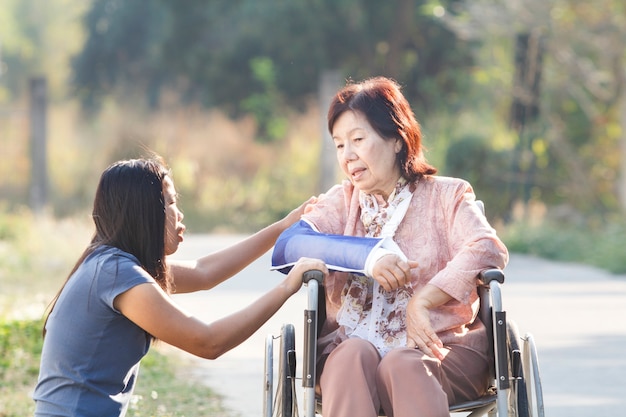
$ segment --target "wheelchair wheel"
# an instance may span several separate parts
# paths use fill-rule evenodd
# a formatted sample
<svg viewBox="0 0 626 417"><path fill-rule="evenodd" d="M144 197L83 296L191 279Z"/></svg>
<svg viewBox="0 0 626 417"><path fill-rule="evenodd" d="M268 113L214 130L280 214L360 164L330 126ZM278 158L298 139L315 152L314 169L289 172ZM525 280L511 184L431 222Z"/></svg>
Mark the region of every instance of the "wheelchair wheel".
<svg viewBox="0 0 626 417"><path fill-rule="evenodd" d="M511 388L509 396L509 415L517 417L531 417L530 406L527 391L527 383L524 372L522 350L520 346L522 339L519 334L518 328L514 322L508 320L507 325L507 340L509 360L509 369L511 377Z"/></svg>
<svg viewBox="0 0 626 417"><path fill-rule="evenodd" d="M544 417L544 407L542 385L539 372L538 357L533 337L532 335L527 333L523 339L524 341L523 371L527 378L527 394L532 417Z"/></svg>
<svg viewBox="0 0 626 417"><path fill-rule="evenodd" d="M283 417L293 417L297 413L296 409L295 388L295 330L293 324L284 324L281 330L279 358L278 379L274 412L275 415Z"/></svg>

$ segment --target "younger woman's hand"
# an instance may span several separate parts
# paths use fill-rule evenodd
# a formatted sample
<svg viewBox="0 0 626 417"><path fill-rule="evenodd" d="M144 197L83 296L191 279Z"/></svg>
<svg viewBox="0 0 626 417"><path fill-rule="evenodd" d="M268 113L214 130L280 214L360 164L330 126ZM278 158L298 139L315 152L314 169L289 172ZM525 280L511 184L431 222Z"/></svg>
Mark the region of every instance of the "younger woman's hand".
<svg viewBox="0 0 626 417"><path fill-rule="evenodd" d="M303 274L308 271L313 270L320 270L323 274L325 279L328 275L328 269L325 263L318 259L302 257L298 261L289 272L285 280L285 283L291 294L296 293L301 288L303 281Z"/></svg>
<svg viewBox="0 0 626 417"><path fill-rule="evenodd" d="M317 197L313 196L294 209L282 219L283 224L285 229L295 223L299 221L301 217L304 213L307 206L313 204L317 201Z"/></svg>

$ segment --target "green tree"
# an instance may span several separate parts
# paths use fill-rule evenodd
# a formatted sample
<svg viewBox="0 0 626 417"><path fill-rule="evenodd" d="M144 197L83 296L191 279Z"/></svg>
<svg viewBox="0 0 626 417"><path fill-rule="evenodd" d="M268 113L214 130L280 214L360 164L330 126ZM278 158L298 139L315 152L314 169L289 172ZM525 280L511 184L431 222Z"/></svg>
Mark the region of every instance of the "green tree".
<svg viewBox="0 0 626 417"><path fill-rule="evenodd" d="M569 205L593 221L602 220L620 208L615 192L619 175L620 135L619 102L624 90L624 68L626 37L626 9L623 2L616 0L602 0L593 4L580 0L525 0L499 1L478 0L462 4L458 14L444 19L460 38L479 40L483 47L476 51L478 68L488 78L484 84L492 103L481 103L496 108L501 120L509 120L511 108L520 110L519 104L530 91L519 88L513 67L515 40L528 34L543 50L543 60L537 63L541 79L541 89L535 92L539 100L526 108L534 117L526 118L524 130L517 129L509 148L515 152L513 160L517 169L512 169L511 187L524 186L528 193L528 198L540 200L552 205ZM512 200L520 194L509 192Z"/></svg>
<svg viewBox="0 0 626 417"><path fill-rule="evenodd" d="M119 1L118 0L93 1L91 9L84 16L84 24L87 29L88 36L82 50L73 60L73 83L76 93L87 107L91 109L96 108L103 97L117 89L125 92L120 94L125 98L131 97L135 91L144 91L150 104L155 105L162 81L167 75L167 66L162 65L163 44L168 33L169 16L166 9L158 2L145 2L138 0ZM131 91L126 88L132 86Z"/></svg>
<svg viewBox="0 0 626 417"><path fill-rule="evenodd" d="M376 0L227 0L209 2L194 0L182 2L129 0L124 2L113 0L95 0L84 21L88 36L84 48L74 62L75 85L85 103L94 104L103 95L120 89L127 93L145 92L151 104L157 104L160 90L171 89L178 92L182 100L202 103L208 106L219 106L234 116L250 111L252 102L260 126L271 126L270 120L279 116L286 106L299 110L316 94L320 74L327 69L340 69L345 76L357 79L380 74L394 77L404 85L408 96L420 112L460 106L460 97L467 80L465 71L472 63L469 47L440 22L434 11L460 2L452 0L437 2L398 0L382 3ZM272 66L272 83L257 73L259 60ZM261 97L270 109L262 113L258 109Z"/></svg>
<svg viewBox="0 0 626 417"><path fill-rule="evenodd" d="M85 2L78 0L50 0L43 2L36 0L3 0L0 9L0 104L5 104L20 99L27 89L29 77L46 75L52 99L57 99L64 96L66 83L69 76L68 68L64 60L71 54L76 53L82 45L82 31L77 19L84 11Z"/></svg>

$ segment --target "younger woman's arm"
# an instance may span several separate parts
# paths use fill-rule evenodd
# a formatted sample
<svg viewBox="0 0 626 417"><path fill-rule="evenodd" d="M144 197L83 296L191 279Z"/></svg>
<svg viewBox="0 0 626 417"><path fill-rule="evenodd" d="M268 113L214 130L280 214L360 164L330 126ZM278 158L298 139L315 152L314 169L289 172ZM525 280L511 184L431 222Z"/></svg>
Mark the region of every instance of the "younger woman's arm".
<svg viewBox="0 0 626 417"><path fill-rule="evenodd" d="M271 290L247 307L212 323L206 323L185 312L156 284L140 284L117 296L114 301L114 306L126 317L154 337L197 356L209 359L215 359L243 342L262 326L284 303L292 295L302 286L302 275L309 270L321 270L326 277L328 272L323 262L314 259L302 258L294 267L281 284Z"/></svg>
<svg viewBox="0 0 626 417"><path fill-rule="evenodd" d="M290 213L284 218L273 224L268 226L247 238L229 247L207 255L196 260L180 260L168 259L168 264L174 279L176 293L184 293L210 289L233 276L271 249L279 235L290 226L299 220L306 206L316 200L312 197Z"/></svg>

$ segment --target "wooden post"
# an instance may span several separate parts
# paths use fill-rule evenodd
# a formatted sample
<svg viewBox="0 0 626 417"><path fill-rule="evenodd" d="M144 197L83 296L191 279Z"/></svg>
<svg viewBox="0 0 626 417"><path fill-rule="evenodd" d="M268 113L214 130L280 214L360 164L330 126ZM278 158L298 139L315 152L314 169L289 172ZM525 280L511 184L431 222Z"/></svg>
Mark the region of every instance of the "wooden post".
<svg viewBox="0 0 626 417"><path fill-rule="evenodd" d="M41 213L47 204L48 192L47 163L47 122L46 118L47 108L47 83L44 77L31 78L29 85L30 97L30 153L31 167L30 190L30 206L34 213Z"/></svg>
<svg viewBox="0 0 626 417"><path fill-rule="evenodd" d="M619 112L620 114L621 134L620 141L621 161L620 174L618 178L618 195L622 211L626 213L626 93L622 87Z"/></svg>
<svg viewBox="0 0 626 417"><path fill-rule="evenodd" d="M341 76L339 70L328 70L321 73L319 88L319 95L320 117L322 143L320 155L320 167L318 189L319 193L327 191L332 186L337 183L337 162L335 150L332 139L327 127L327 115L330 102L332 98L341 86Z"/></svg>

